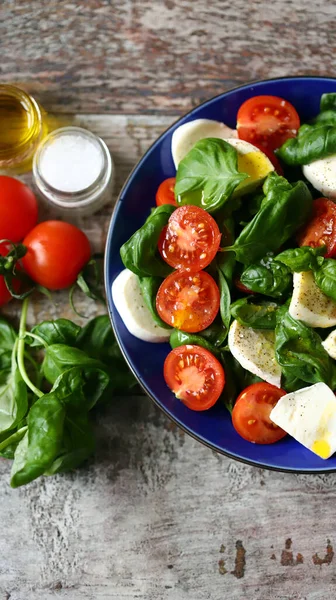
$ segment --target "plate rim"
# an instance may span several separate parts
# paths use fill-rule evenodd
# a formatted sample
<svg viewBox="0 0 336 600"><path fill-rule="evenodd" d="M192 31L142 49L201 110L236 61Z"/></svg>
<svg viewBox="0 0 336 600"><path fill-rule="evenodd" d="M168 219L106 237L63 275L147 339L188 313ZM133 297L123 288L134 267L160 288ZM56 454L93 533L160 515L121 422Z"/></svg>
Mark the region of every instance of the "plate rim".
<svg viewBox="0 0 336 600"><path fill-rule="evenodd" d="M220 448L195 434L168 412L168 410L158 402L154 395L149 392L129 361L123 349L119 334L115 326L109 301L108 274L108 258L112 237L112 232L117 213L117 209L122 200L123 193L135 173L141 166L147 156L166 134L172 128L181 120L192 115L196 111L200 108L227 94L241 89L248 88L256 84L287 80L309 80L332 81L336 82L336 77L308 75L304 76L285 76L254 80L247 83L236 86L213 96L194 107L188 112L184 113L171 123L153 142L131 170L124 183L119 193L112 211L106 238L104 254L104 284L108 314L113 332L117 341L120 350L125 360L133 375L144 392L165 415L183 431L199 443L218 453L243 464L275 472L297 474L310 474L315 475L336 473L336 468L301 469L286 467L278 467L261 463L241 457Z"/></svg>

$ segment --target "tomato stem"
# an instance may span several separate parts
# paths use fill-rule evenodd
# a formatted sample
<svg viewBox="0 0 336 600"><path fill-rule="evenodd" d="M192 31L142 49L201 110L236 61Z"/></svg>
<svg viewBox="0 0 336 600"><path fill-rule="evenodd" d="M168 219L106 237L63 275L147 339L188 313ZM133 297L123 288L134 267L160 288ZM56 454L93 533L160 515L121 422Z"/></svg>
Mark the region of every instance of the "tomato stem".
<svg viewBox="0 0 336 600"><path fill-rule="evenodd" d="M17 361L19 370L22 378L26 384L36 396L41 397L44 395L42 391L37 388L29 378L26 369L24 360L25 352L25 343L26 327L27 315L29 300L28 298L25 298L22 305L22 309L20 321L19 332L19 338L17 352Z"/></svg>

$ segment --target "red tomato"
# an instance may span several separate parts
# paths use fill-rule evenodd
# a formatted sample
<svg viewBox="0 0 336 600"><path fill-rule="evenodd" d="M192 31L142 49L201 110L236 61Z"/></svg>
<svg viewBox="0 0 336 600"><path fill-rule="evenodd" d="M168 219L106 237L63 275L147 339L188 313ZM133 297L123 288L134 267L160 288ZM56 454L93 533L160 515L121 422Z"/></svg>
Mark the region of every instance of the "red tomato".
<svg viewBox="0 0 336 600"><path fill-rule="evenodd" d="M223 390L225 382L225 376L223 368L219 361L207 350L197 345L185 345L173 349L168 355L164 364L164 377L167 384L179 400L180 400L189 408L196 411L206 410L213 406L217 401Z"/></svg>
<svg viewBox="0 0 336 600"><path fill-rule="evenodd" d="M14 178L6 176L0 176L0 239L7 239L16 242L21 241L28 232L36 225L38 214L38 208L35 196L31 190L20 181Z"/></svg>
<svg viewBox="0 0 336 600"><path fill-rule="evenodd" d="M292 104L281 98L274 96L261 95L251 98L243 103L238 112L237 117L237 129L239 138L254 144L258 144L271 150L278 148L288 139L296 136L300 124L300 120L297 112Z"/></svg>
<svg viewBox="0 0 336 600"><path fill-rule="evenodd" d="M161 183L157 191L156 196L156 202L157 206L165 204L170 204L177 207L177 203L175 199L174 189L176 181L177 180L173 177L165 180Z"/></svg>
<svg viewBox="0 0 336 600"><path fill-rule="evenodd" d="M278 175L283 176L284 172L279 160L273 151L268 148L257 143L253 144L262 151L269 159L273 165Z"/></svg>
<svg viewBox="0 0 336 600"><path fill-rule="evenodd" d="M285 395L285 391L265 382L259 382L249 386L241 392L234 406L232 414L232 419L233 425L239 435L248 441L260 444L268 444L276 442L285 436L286 432L276 425L270 419L270 414L273 408L281 397Z"/></svg>
<svg viewBox="0 0 336 600"><path fill-rule="evenodd" d="M86 235L79 229L73 225L59 221L48 221L38 224L25 238L23 243L28 249L22 260L23 267L33 281L51 290L63 289L72 285L76 280L78 274L90 258L90 244Z"/></svg>
<svg viewBox="0 0 336 600"><path fill-rule="evenodd" d="M313 214L311 219L305 227L301 231L298 236L298 242L300 246L306 246L317 247L323 245L325 245L327 249L325 256L330 258L336 256L336 205L333 201L326 198L320 198L313 201Z"/></svg>
<svg viewBox="0 0 336 600"><path fill-rule="evenodd" d="M196 272L201 270L208 266L215 256L219 247L221 236L217 223L210 214L203 209L196 206L188 205L176 209L169 219L167 227L164 228L160 237L158 247L161 254L166 263L177 269L186 270L190 272Z"/></svg>
<svg viewBox="0 0 336 600"><path fill-rule="evenodd" d="M218 312L220 300L220 295L218 287L213 278L207 273L204 270L194 274L190 274L186 272L175 271L166 278L161 285L158 291L156 299L156 307L159 314L163 321L176 328L188 332L198 332L206 328L212 323Z"/></svg>

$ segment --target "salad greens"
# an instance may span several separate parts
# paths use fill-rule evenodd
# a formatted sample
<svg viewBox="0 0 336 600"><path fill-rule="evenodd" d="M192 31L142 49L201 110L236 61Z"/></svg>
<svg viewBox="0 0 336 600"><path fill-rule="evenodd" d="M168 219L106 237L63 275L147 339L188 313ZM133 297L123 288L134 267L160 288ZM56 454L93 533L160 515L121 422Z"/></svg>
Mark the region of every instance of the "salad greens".
<svg viewBox="0 0 336 600"><path fill-rule="evenodd" d="M176 177L175 195L178 204L195 204L211 213L217 211L230 197L239 184L249 176L238 171L237 151L226 141L215 138L205 138L196 143L192 149L179 164ZM199 194L190 194L193 192L199 192Z"/></svg>
<svg viewBox="0 0 336 600"><path fill-rule="evenodd" d="M279 305L274 302L256 299L252 296L248 296L239 299L231 304L231 314L233 318L238 320L239 323L245 326L254 328L255 329L269 329L274 330L276 326L276 316Z"/></svg>
<svg viewBox="0 0 336 600"><path fill-rule="evenodd" d="M240 279L241 283L253 292L259 293L274 298L282 298L288 292L292 279L290 269L284 264L277 262L270 257L265 257L265 259L256 264L248 266L242 273Z"/></svg>
<svg viewBox="0 0 336 600"><path fill-rule="evenodd" d="M91 411L97 404L111 399L113 394L119 394L129 390L136 384L122 356L112 331L107 314L94 318L83 328L66 319L43 322L33 328L31 332L26 331L27 299L23 303L19 334L4 318L0 320L0 456L14 460L12 468L11 485L17 487L28 483L43 474L49 475L74 469L94 453L94 440ZM39 357L42 352L44 357L41 364Z"/></svg>
<svg viewBox="0 0 336 600"><path fill-rule="evenodd" d="M273 172L268 175L263 186L264 198L258 211L252 220L245 226L232 246L225 248L235 252L236 260L246 265L252 264L266 256L267 253L277 251L308 219L311 213L313 200L310 192L304 181L299 181L293 184L289 183L286 179Z"/></svg>

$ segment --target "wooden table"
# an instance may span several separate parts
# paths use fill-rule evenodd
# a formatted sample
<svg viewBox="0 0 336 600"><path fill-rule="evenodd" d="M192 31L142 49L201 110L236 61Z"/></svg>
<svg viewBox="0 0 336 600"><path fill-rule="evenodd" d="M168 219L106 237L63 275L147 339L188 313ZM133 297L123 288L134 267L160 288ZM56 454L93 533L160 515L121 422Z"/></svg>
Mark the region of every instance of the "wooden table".
<svg viewBox="0 0 336 600"><path fill-rule="evenodd" d="M335 543L336 475L290 475L249 467L216 454L176 429L146 397L116 399L99 417L97 427L98 449L95 459L74 474L42 479L15 491L8 487L10 463L0 461L1 532L0 537L0 600L129 600L133 599L158 600L326 600L336 598ZM331 1L277 0L170 0L10 1L1 2L1 81L19 82L38 97L45 108L61 121L81 123L107 140L117 166L116 196L128 172L154 139L179 115L215 94L247 81L289 74L335 75L335 7ZM112 205L82 224L97 251L103 248ZM63 295L58 295L56 307L43 298L35 302L30 313L30 323L54 315L73 316ZM98 309L92 302L87 308L93 316Z"/></svg>

